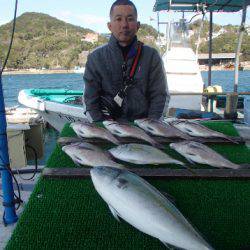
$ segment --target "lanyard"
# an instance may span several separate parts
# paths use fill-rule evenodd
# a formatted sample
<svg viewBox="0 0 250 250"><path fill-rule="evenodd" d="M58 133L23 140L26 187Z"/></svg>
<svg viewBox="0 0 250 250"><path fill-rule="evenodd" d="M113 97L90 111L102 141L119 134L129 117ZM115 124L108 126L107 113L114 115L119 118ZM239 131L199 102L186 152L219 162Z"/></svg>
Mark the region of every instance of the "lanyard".
<svg viewBox="0 0 250 250"><path fill-rule="evenodd" d="M130 70L129 76L127 76L127 66L125 62L122 66L123 79L124 87L119 91L119 95L125 97L126 93L126 91L128 88L129 87L135 83L134 81L134 77L138 64L141 55L143 43L139 41L138 42L138 46L136 55L133 61L132 66Z"/></svg>
<svg viewBox="0 0 250 250"><path fill-rule="evenodd" d="M131 66L130 72L128 77L127 74L127 67L125 62L122 66L123 80L124 85L117 94L114 98L114 101L119 105L117 106L121 107L124 99L127 94L127 89L133 85L134 83L135 85L134 76L134 75L136 71L142 50L143 43L139 41L138 40L138 44L137 53L133 61L132 68Z"/></svg>

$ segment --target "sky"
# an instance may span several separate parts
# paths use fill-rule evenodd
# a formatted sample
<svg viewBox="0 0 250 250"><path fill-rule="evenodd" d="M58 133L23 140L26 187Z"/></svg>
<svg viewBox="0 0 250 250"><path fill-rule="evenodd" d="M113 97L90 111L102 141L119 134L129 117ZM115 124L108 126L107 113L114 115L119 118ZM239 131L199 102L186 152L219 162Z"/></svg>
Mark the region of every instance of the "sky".
<svg viewBox="0 0 250 250"><path fill-rule="evenodd" d="M67 22L76 25L86 28L89 28L100 33L108 33L107 24L109 20L109 10L114 0L40 0L18 0L18 8L17 17L26 12L38 12L48 14L59 19ZM155 0L133 0L138 10L138 18L140 22L149 24L156 28L157 28L157 17L156 13L152 11ZM7 23L13 19L15 0L0 0L0 25ZM231 24L239 24L241 20L241 12L233 13L228 14L224 13L220 14L214 14L214 22L222 25ZM164 12L161 12L160 17L160 22L165 22L172 19L177 20L180 16L180 14ZM248 13L247 23L249 26L250 20L250 13ZM190 19L192 15L188 14L187 19ZM164 30L166 28L161 26L160 31ZM250 12L250 8L248 8L248 12Z"/></svg>

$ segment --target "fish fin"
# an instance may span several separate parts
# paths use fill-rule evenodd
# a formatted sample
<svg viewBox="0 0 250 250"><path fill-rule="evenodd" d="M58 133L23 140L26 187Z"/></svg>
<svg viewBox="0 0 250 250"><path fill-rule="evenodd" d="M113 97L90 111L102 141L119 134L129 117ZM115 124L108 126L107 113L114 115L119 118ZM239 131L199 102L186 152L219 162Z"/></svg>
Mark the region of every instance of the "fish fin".
<svg viewBox="0 0 250 250"><path fill-rule="evenodd" d="M199 142L195 141L190 141L189 143L189 147L193 149L199 149L205 151L203 147L202 149L202 146Z"/></svg>
<svg viewBox="0 0 250 250"><path fill-rule="evenodd" d="M176 201L175 198L166 192L161 192L172 204L176 205Z"/></svg>
<svg viewBox="0 0 250 250"><path fill-rule="evenodd" d="M168 248L166 249L173 250L183 250L185 249L178 248L170 244L163 241L160 241Z"/></svg>
<svg viewBox="0 0 250 250"><path fill-rule="evenodd" d="M66 154L72 161L73 163L79 167L81 167L80 161L78 161L76 157L75 159L74 157L67 154Z"/></svg>
<svg viewBox="0 0 250 250"><path fill-rule="evenodd" d="M77 167L82 167L82 165L78 162L77 161L72 159L72 160Z"/></svg>
<svg viewBox="0 0 250 250"><path fill-rule="evenodd" d="M189 167L185 165L181 165L188 170L190 172L195 175L196 175L196 172L192 169ZM193 162L193 164L194 164L194 163Z"/></svg>
<svg viewBox="0 0 250 250"><path fill-rule="evenodd" d="M119 215L117 211L110 205L108 205L111 212L115 219L119 222L120 222Z"/></svg>
<svg viewBox="0 0 250 250"><path fill-rule="evenodd" d="M239 144L239 142L229 136L224 135L226 136L222 138L226 139L231 142L237 144Z"/></svg>
<svg viewBox="0 0 250 250"><path fill-rule="evenodd" d="M191 158L185 157L186 160L193 165L195 165L195 162L190 159Z"/></svg>
<svg viewBox="0 0 250 250"><path fill-rule="evenodd" d="M83 142L82 141L80 138L74 137L60 137L57 141L58 144L63 147L63 146L68 145L79 142Z"/></svg>

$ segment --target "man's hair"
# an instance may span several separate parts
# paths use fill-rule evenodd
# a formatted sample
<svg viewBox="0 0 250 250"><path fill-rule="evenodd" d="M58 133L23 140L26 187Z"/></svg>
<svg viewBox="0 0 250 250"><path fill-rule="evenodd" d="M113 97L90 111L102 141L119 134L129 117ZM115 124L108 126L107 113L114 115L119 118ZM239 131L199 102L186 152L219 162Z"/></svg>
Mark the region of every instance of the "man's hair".
<svg viewBox="0 0 250 250"><path fill-rule="evenodd" d="M137 11L136 7L132 1L128 0L116 0L112 5L110 9L110 17L112 17L113 10L115 6L126 5L132 6L134 9L136 15L137 17Z"/></svg>

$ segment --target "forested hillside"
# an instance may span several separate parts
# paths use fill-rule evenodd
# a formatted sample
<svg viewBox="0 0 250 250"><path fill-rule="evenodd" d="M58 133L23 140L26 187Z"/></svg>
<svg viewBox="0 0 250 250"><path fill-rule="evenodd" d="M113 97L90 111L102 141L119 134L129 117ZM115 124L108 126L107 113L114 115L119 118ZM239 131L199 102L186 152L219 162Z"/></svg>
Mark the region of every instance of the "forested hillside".
<svg viewBox="0 0 250 250"><path fill-rule="evenodd" d="M16 29L13 46L7 67L12 68L39 68L43 67L48 68L55 67L70 68L74 65L77 65L78 56L81 51L85 50L89 50L98 45L87 42L81 42L81 39L85 34L94 31L69 24L45 14L39 13L26 13L17 18L16 23ZM0 27L0 39L1 49L0 53L1 61L5 57L10 38L10 35L12 27L12 22ZM98 43L102 44L105 38L100 37Z"/></svg>
<svg viewBox="0 0 250 250"><path fill-rule="evenodd" d="M83 66L85 60L88 52L108 41L107 35L98 34L88 28L84 28L67 23L45 14L32 12L30 13L25 13L16 19L16 29L13 46L7 66L8 69L27 69L34 68L39 69L43 68L48 69L70 69L76 66ZM214 24L214 30L213 49L215 53L224 52L234 52L237 41L237 36L238 26L227 25L226 27ZM11 34L12 26L12 22L0 26L0 58L2 62L6 56ZM147 44L157 48L156 42L158 34L156 30L151 26L147 24L142 24L138 34L138 38ZM208 22L205 21L201 36L201 41L200 52L206 53L208 49ZM250 60L250 36L246 31L242 47L243 59ZM199 21L191 23L190 28L192 33L191 40L192 47L195 47L200 23ZM90 42L83 38L89 33L98 38L95 42ZM82 53L84 51L87 53Z"/></svg>
<svg viewBox="0 0 250 250"><path fill-rule="evenodd" d="M213 38L213 52L216 53L228 53L235 52L235 49L237 45L238 39L238 32L239 26L233 25L227 25L223 26L215 24L214 23L213 30L214 35ZM209 25L208 21L205 21L203 27L201 34L201 43L199 52L204 53L208 53L208 45L209 29ZM250 34L246 30L245 32L242 45L242 59L245 60L250 60ZM190 29L193 30L194 34L191 38L193 48L195 48L195 44L197 40L198 33L201 21L198 20L190 25Z"/></svg>
<svg viewBox="0 0 250 250"><path fill-rule="evenodd" d="M64 68L69 69L81 64L79 56L82 51L90 51L96 47L107 42L107 37L98 34L98 41L93 43L84 41L82 38L88 33L96 33L89 29L75 26L45 14L39 13L26 13L17 18L16 23L16 29L13 46L7 66L8 68L15 69L42 68ZM12 22L11 22L4 25L0 26L0 58L2 62L7 53L7 49L9 44L12 27ZM154 41L157 36L156 30L152 27L146 24L142 24L141 28L138 35L141 40L149 43L153 46L156 46Z"/></svg>

